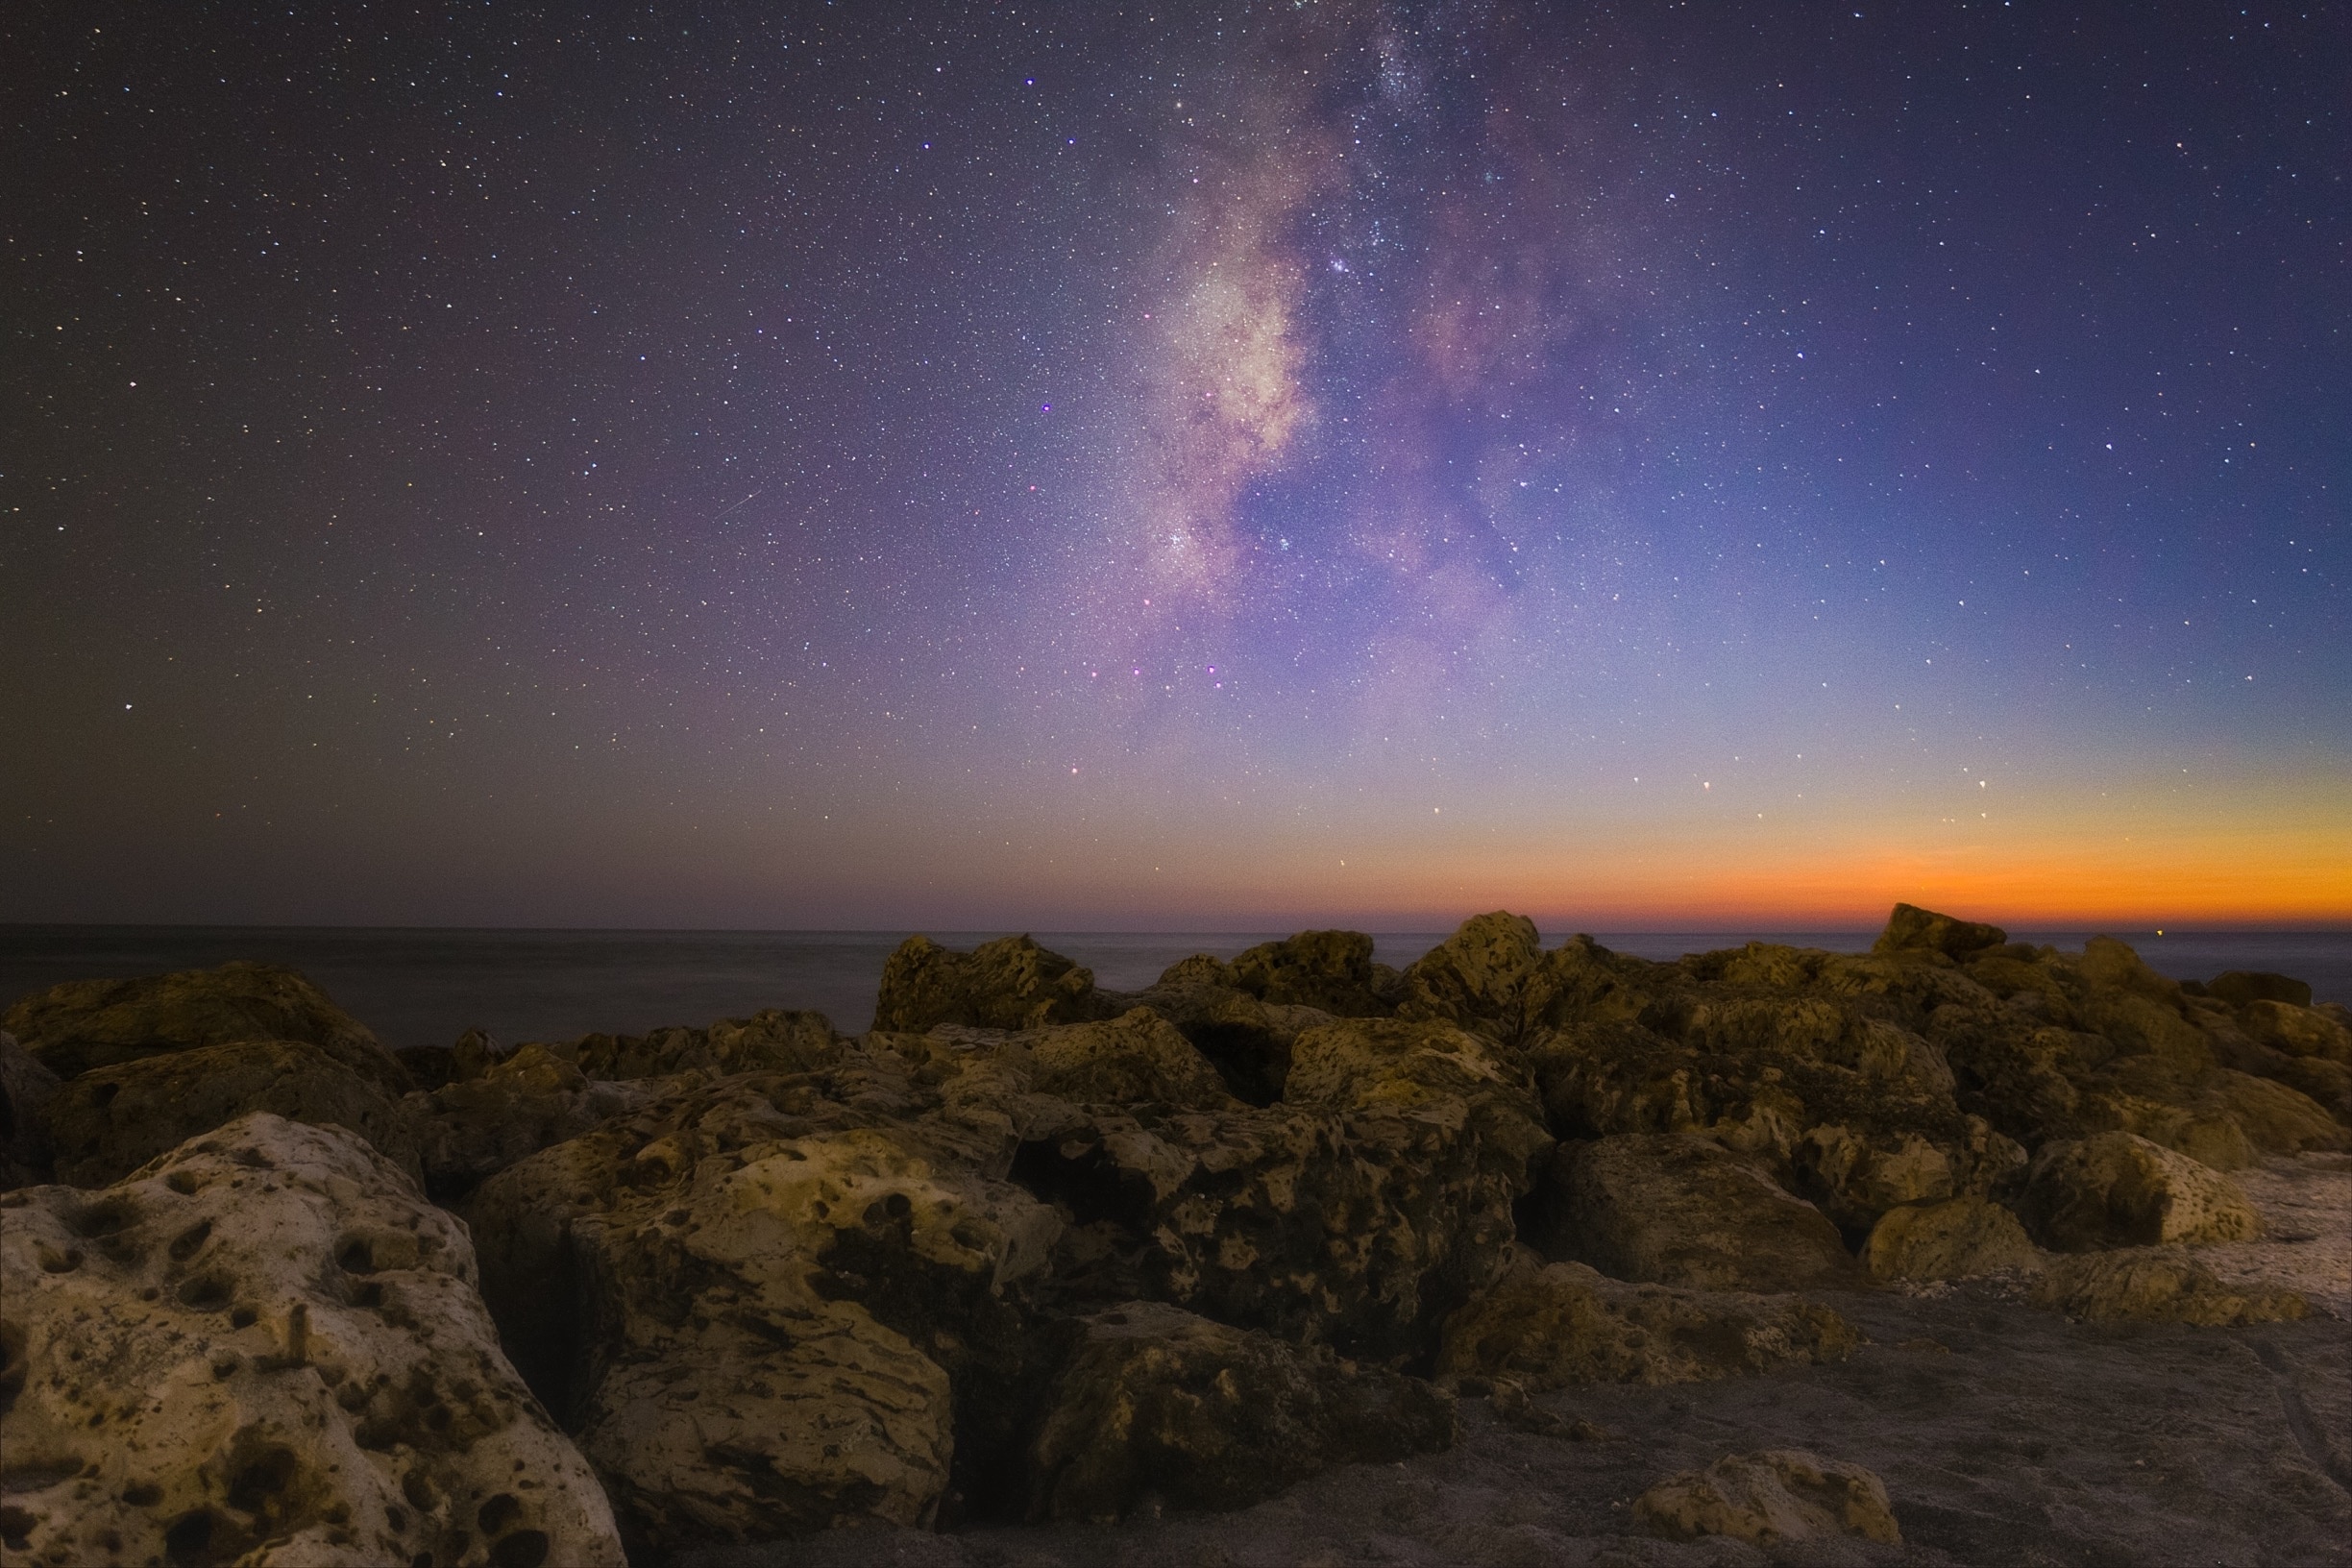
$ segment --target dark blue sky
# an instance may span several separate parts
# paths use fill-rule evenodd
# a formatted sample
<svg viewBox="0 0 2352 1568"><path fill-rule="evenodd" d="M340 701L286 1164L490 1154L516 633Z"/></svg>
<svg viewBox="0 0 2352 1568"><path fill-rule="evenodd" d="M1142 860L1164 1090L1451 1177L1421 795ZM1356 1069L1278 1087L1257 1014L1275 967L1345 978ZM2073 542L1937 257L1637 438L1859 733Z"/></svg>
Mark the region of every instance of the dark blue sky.
<svg viewBox="0 0 2352 1568"><path fill-rule="evenodd" d="M2329 919L2352 915L2352 377L2351 22L2326 7L1925 5L943 7L21 6L8 15L5 406L6 841L0 912L15 918L811 925L1417 919L1507 904L1571 919L1865 916L1904 895L2012 918Z"/></svg>

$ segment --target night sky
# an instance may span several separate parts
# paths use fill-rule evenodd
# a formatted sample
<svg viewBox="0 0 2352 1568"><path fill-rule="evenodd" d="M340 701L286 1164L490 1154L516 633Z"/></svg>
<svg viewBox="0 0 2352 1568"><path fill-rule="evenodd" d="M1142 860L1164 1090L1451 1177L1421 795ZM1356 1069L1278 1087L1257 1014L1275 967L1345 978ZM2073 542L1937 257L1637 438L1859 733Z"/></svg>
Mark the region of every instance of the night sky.
<svg viewBox="0 0 2352 1568"><path fill-rule="evenodd" d="M0 19L9 155L0 181L0 919L1041 928L1443 922L1497 905L1588 927L1878 918L1896 896L2009 919L2352 919L2352 22L2338 5L1173 5L132 6L32 1Z"/></svg>

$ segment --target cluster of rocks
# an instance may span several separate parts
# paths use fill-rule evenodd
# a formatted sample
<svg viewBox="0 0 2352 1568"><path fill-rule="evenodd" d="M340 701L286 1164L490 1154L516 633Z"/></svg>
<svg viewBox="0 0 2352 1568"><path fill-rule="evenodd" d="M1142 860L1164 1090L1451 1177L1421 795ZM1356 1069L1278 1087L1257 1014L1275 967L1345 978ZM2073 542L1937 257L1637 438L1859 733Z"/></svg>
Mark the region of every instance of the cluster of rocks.
<svg viewBox="0 0 2352 1568"><path fill-rule="evenodd" d="M296 973L259 966L58 987L16 1003L0 1041L0 1434L10 1476L0 1544L26 1562L597 1564L874 1522L924 1529L1248 1506L1323 1468L1445 1449L1466 1396L1532 1430L1579 1437L1531 1396L1577 1384L1693 1384L1845 1357L1862 1338L1833 1296L1997 1272L2070 1317L2227 1325L2299 1315L2299 1297L2223 1286L2193 1249L2256 1236L2261 1223L2227 1173L2264 1155L2352 1144L2352 1018L2276 975L2176 985L2105 939L2076 954L2009 943L1999 931L1901 905L1866 956L1761 945L1653 964L1579 938L1548 950L1525 919L1483 915L1403 971L1375 963L1362 934L1311 931L1225 961L1196 955L1132 994L1020 937L960 953L913 937L888 962L871 1028L848 1038L810 1012L502 1049L482 1036L396 1054ZM1885 1487L1839 1457L1773 1449L1659 1481L1632 1511L1652 1534L1898 1538Z"/></svg>

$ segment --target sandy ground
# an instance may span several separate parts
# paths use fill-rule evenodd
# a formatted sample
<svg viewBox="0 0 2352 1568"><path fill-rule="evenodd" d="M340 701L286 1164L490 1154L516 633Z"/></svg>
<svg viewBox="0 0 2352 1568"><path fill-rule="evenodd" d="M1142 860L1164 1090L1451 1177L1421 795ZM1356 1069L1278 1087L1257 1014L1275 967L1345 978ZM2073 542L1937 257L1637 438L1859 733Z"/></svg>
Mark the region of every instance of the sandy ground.
<svg viewBox="0 0 2352 1568"><path fill-rule="evenodd" d="M2201 1250L2199 1258L2226 1281L2267 1289L2287 1288L2301 1291L2317 1311L2352 1321L2352 1154L2308 1153L2295 1157L2273 1157L2260 1166L2231 1173L2266 1222L2268 1234L2261 1241L2216 1246Z"/></svg>
<svg viewBox="0 0 2352 1568"><path fill-rule="evenodd" d="M2079 1324L2023 1304L2017 1282L1978 1281L1915 1293L1826 1298L1864 1328L1870 1343L1846 1362L1705 1385L1567 1389L1538 1402L1560 1416L1598 1423L1611 1435L1582 1442L1512 1430L1482 1398L1462 1401L1462 1441L1450 1453L1395 1465L1334 1471L1243 1513L1139 1519L1119 1527L986 1528L951 1537L881 1531L688 1554L678 1568L1334 1568L1363 1563L1474 1568L1896 1564L2090 1568L2352 1564L2352 1157L2310 1154L2238 1174L2271 1230L2265 1241L2206 1249L2200 1256L2227 1279L2304 1290L2317 1310L2306 1321L2230 1330ZM1789 1446L1869 1466L1886 1482L1906 1544L1895 1547L1847 1541L1761 1550L1729 1540L1673 1545L1628 1533L1630 1501L1655 1480L1732 1452Z"/></svg>

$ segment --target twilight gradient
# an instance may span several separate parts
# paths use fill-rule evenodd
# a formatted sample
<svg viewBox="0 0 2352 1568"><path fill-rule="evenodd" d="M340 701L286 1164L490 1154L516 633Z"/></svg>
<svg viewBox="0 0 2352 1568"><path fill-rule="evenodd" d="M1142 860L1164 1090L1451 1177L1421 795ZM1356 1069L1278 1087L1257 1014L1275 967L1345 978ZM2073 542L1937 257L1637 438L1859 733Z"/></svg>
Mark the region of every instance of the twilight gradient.
<svg viewBox="0 0 2352 1568"><path fill-rule="evenodd" d="M1898 896L2014 921L2352 919L2352 23L2332 8L1947 4L906 6L22 6L7 18L6 313L0 919L817 926L1436 924L1497 904L1584 925L1874 919Z"/></svg>

